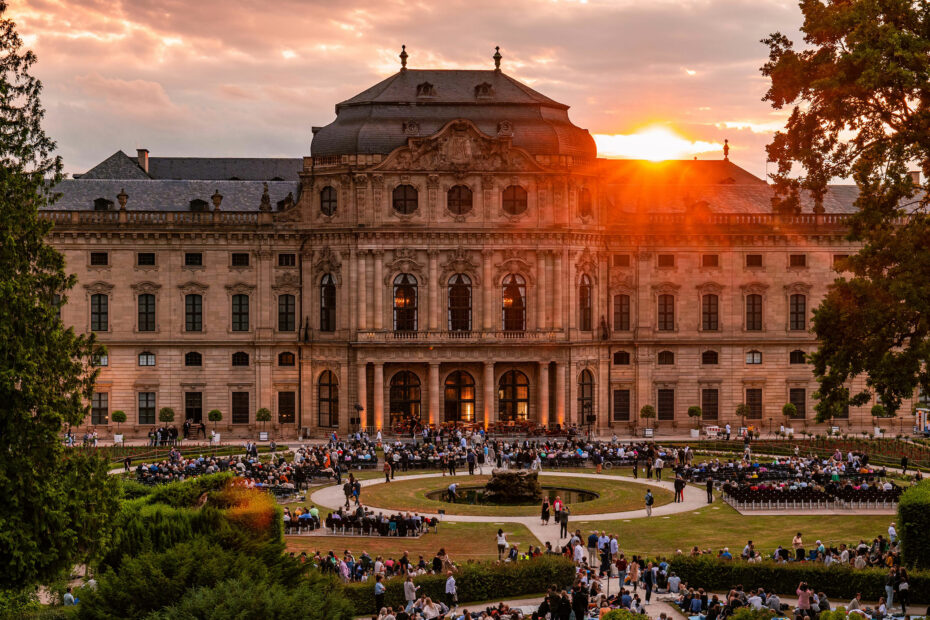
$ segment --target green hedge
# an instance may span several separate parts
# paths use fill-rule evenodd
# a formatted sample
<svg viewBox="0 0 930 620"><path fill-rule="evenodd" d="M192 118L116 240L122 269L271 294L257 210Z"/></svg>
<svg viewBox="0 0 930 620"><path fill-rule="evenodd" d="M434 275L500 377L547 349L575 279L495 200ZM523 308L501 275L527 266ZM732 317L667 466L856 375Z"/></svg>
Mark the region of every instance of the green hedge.
<svg viewBox="0 0 930 620"><path fill-rule="evenodd" d="M920 569L930 568L930 480L926 480L917 485L909 488L899 498L897 531L901 541L902 553L902 559L905 564Z"/></svg>
<svg viewBox="0 0 930 620"><path fill-rule="evenodd" d="M677 556L670 560L671 568L688 586L701 587L713 591L725 591L738 583L748 589L760 587L782 594L791 594L795 592L799 583L804 581L817 591L823 591L837 604L850 600L859 591L865 600L875 600L884 595L884 587L887 574L883 569L857 569L836 565L827 567L822 564L805 562L782 564L766 561L762 563L749 563L739 560L719 560L710 556L690 557ZM908 574L912 602L930 602L930 573L913 571Z"/></svg>
<svg viewBox="0 0 930 620"><path fill-rule="evenodd" d="M455 575L460 608L468 602L512 599L524 595L543 593L552 583L562 588L571 585L575 574L573 562L560 556L545 556L512 564L464 564ZM376 613L374 598L374 581L344 585L345 596L354 607L356 615ZM428 596L435 601L444 601L446 575L424 575L414 579L420 594ZM396 608L405 604L403 589L404 578L397 577L386 581L385 605Z"/></svg>

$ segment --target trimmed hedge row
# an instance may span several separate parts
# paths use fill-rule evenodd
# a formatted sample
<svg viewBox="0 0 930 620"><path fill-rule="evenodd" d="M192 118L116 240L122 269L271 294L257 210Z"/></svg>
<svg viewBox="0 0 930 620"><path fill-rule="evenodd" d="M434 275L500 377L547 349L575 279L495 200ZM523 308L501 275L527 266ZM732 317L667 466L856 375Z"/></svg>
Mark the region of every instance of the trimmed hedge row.
<svg viewBox="0 0 930 620"><path fill-rule="evenodd" d="M512 564L495 565L491 564L464 564L455 575L460 608L464 602L514 598L524 595L543 593L552 584L562 587L571 585L575 574L574 565L569 559L559 556L545 556ZM353 606L355 615L375 613L374 581L344 585L344 594ZM419 594L428 596L435 601L443 601L447 576L443 575L423 575L413 580L420 587ZM385 605L397 608L404 605L403 578L394 578L385 581L386 588Z"/></svg>
<svg viewBox="0 0 930 620"><path fill-rule="evenodd" d="M875 600L884 595L884 588L887 572L882 569L855 569L843 566L825 566L821 564L804 562L784 564L777 564L773 562L749 563L737 560L721 560L709 556L691 557L678 556L670 560L671 569L689 586L700 587L713 591L725 591L739 583L747 589L761 587L780 594L793 594L801 581L807 582L815 591L823 591L838 605L853 598L858 591L865 600ZM908 576L912 603L930 602L930 572L911 571Z"/></svg>
<svg viewBox="0 0 930 620"><path fill-rule="evenodd" d="M925 480L919 484L909 488L900 496L898 506L898 533L901 540L902 554L902 561L907 565L919 569L930 569L930 480Z"/></svg>

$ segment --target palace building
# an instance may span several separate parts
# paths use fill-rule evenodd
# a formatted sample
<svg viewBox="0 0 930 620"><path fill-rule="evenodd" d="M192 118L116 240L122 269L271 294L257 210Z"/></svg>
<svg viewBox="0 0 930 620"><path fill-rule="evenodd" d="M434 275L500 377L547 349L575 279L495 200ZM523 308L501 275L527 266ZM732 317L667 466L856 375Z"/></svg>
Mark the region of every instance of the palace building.
<svg viewBox="0 0 930 620"><path fill-rule="evenodd" d="M832 186L820 213L805 203L801 215L774 216L768 183L724 159L656 162L599 159L590 132L573 125L564 106L501 72L494 70L402 70L335 107L335 121L314 130L309 157L288 159L184 158L117 152L87 172L59 184L60 199L41 215L55 222L50 237L80 281L61 310L65 323L96 334L107 347L87 425L108 433L115 409L128 414L120 431L132 438L159 424L159 409L172 407L177 425L219 408L223 437L255 436L259 408L269 409L275 436L322 436L364 428L388 430L417 419L434 424L588 426L600 433L625 435L647 426L679 433L692 426L688 406L701 406L704 424L741 424L736 405L749 405L746 423L765 430L785 424L781 409L788 401L797 405L796 431L813 428L815 382L805 357L817 344L809 331L812 312L846 257L857 250L843 237L856 192L853 186ZM869 405L848 411L848 424L862 428L870 424ZM642 420L638 412L653 404L657 420Z"/></svg>

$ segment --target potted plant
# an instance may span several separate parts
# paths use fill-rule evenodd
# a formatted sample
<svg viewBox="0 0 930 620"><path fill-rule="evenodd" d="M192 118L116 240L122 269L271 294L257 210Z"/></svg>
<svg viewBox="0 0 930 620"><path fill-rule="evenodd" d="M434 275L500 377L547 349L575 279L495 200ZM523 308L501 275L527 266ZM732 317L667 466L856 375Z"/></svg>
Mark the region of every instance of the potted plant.
<svg viewBox="0 0 930 620"><path fill-rule="evenodd" d="M114 437L114 443L123 443L123 437L121 433L119 428L121 423L126 423L127 417L126 413L122 410L117 410L112 413L111 417L112 421L116 423L117 427L117 431Z"/></svg>
<svg viewBox="0 0 930 620"><path fill-rule="evenodd" d="M737 405L735 413L739 417L741 421L740 426L745 427L746 425L745 420L747 416L751 413L749 406L745 403L741 403Z"/></svg>
<svg viewBox="0 0 930 620"><path fill-rule="evenodd" d="M271 411L263 406L262 408L258 409L256 413L256 421L261 422L262 424L262 433L264 433L265 423L271 420Z"/></svg>
<svg viewBox="0 0 930 620"><path fill-rule="evenodd" d="M873 423L874 427L874 434L878 437L883 436L883 432L877 420L894 417L894 413L887 410L884 405L880 403L876 403L871 409L871 414L874 419Z"/></svg>
<svg viewBox="0 0 930 620"><path fill-rule="evenodd" d="M700 438L700 419L702 416L702 410L699 406L693 405L688 408L687 413L694 421L695 426L691 431L691 438Z"/></svg>
<svg viewBox="0 0 930 620"><path fill-rule="evenodd" d="M170 407L162 407L159 411L159 421L163 423L168 424L173 423L175 418L175 411Z"/></svg>
<svg viewBox="0 0 930 620"><path fill-rule="evenodd" d="M789 426L789 421L797 416L797 408L794 404L789 402L784 405L782 409L782 413L785 419L785 423L784 424L787 429Z"/></svg>
<svg viewBox="0 0 930 620"><path fill-rule="evenodd" d="M213 409L208 412L207 416L209 421L213 422L213 428L214 434L216 429L216 423L221 421L223 417L222 412L217 409Z"/></svg>
<svg viewBox="0 0 930 620"><path fill-rule="evenodd" d="M650 420L656 418L656 413L655 408L651 405L647 404L642 407L640 411L640 417L647 421L647 429L652 430L651 424Z"/></svg>

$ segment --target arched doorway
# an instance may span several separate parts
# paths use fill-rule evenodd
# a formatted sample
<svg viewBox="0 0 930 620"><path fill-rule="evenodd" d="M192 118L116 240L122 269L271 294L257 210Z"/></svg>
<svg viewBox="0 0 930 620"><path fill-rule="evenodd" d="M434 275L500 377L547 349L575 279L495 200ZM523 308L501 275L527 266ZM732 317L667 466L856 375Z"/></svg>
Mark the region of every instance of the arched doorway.
<svg viewBox="0 0 930 620"><path fill-rule="evenodd" d="M504 373L499 380L499 420L505 422L527 421L529 412L529 381L526 375L518 370L511 370Z"/></svg>
<svg viewBox="0 0 930 620"><path fill-rule="evenodd" d="M450 374L445 381L444 418L445 422L475 422L475 382L473 378L468 372L459 370Z"/></svg>
<svg viewBox="0 0 930 620"><path fill-rule="evenodd" d="M409 432L411 428L420 424L421 416L421 383L419 378L415 373L405 370L397 373L391 378L389 393L389 426L396 431Z"/></svg>

